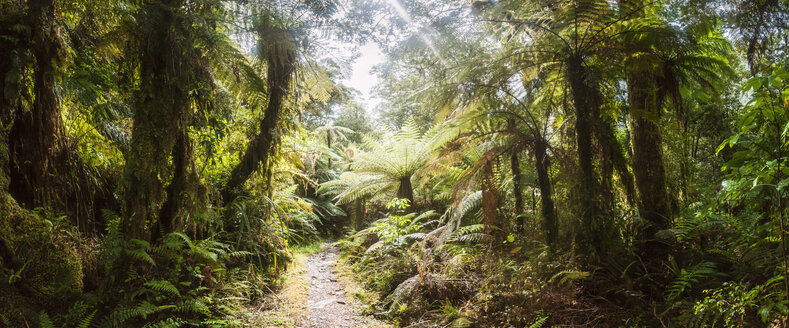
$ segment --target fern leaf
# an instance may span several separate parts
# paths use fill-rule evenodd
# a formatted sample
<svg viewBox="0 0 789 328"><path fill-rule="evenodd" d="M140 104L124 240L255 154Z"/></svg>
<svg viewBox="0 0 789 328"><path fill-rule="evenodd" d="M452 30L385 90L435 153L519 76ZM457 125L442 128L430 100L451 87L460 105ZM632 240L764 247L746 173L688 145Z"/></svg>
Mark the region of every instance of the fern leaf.
<svg viewBox="0 0 789 328"><path fill-rule="evenodd" d="M154 281L149 281L144 284L145 286L150 288L153 290L166 293L177 296L180 296L178 289L170 282L166 280L152 280Z"/></svg>

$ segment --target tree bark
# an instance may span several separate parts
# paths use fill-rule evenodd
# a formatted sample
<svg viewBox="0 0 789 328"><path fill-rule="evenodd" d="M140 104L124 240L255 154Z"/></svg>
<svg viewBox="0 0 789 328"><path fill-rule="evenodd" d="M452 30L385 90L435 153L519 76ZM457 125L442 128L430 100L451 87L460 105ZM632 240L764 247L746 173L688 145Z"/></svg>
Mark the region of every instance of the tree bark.
<svg viewBox="0 0 789 328"><path fill-rule="evenodd" d="M409 200L410 205L413 210L415 208L413 187L411 180L411 176L401 177L399 185L397 192L397 198L405 199Z"/></svg>
<svg viewBox="0 0 789 328"><path fill-rule="evenodd" d="M608 168L603 170L602 175L609 179L615 171L625 190L625 201L631 205L635 205L636 199L636 194L632 175L628 169L626 159L622 151L622 147L616 137L614 130L614 123L608 120L601 120L598 139L600 143L605 145L602 156L605 163L603 166L608 166ZM609 182L607 191L612 192L611 186ZM612 197L611 201L613 201L613 195L612 193L608 196Z"/></svg>
<svg viewBox="0 0 789 328"><path fill-rule="evenodd" d="M13 197L21 204L28 207L45 206L59 198L53 178L57 175L57 156L64 147L65 138L59 108L58 98L55 89L55 79L58 69L57 65L63 52L56 20L57 1L53 0L36 0L29 3L29 21L32 26L30 49L35 63L33 91L35 95L31 110L18 113L9 137L11 144L11 155L15 164L11 168L11 178L9 190Z"/></svg>
<svg viewBox="0 0 789 328"><path fill-rule="evenodd" d="M352 226L355 231L360 231L362 223L364 219L364 200L360 198L353 201L351 205L352 207L351 215L352 217Z"/></svg>
<svg viewBox="0 0 789 328"><path fill-rule="evenodd" d="M19 54L24 46L21 41L24 37L10 28L22 23L24 16L21 10L6 12L0 21L0 34L16 37L17 41L10 38L0 38L0 78L0 113L0 189L9 190L13 156L12 152L14 145L9 143L9 135L14 125L15 116L20 114L24 109L21 104L23 99L29 102L31 97L26 91L28 89L24 82L24 57Z"/></svg>
<svg viewBox="0 0 789 328"><path fill-rule="evenodd" d="M543 220L543 229L546 234L546 242L551 249L555 249L558 238L558 221L556 217L552 192L552 186L549 175L550 165L550 161L547 155L547 141L542 138L536 140L534 147L535 157L535 168L537 172L539 189L541 194L541 213Z"/></svg>
<svg viewBox="0 0 789 328"><path fill-rule="evenodd" d="M240 162L232 171L229 179L222 191L223 200L226 205L231 202L239 195L239 190L253 172L262 167L263 171L268 175L269 167L269 160L279 139L277 129L282 113L284 100L289 91L289 86L296 69L297 62L295 41L290 31L269 26L261 28L260 36L265 42L260 46L265 47L264 52L267 62L267 82L269 93L268 103L264 115L259 126L259 134L252 138Z"/></svg>
<svg viewBox="0 0 789 328"><path fill-rule="evenodd" d="M142 48L140 70L140 86L134 111L131 147L128 153L126 162L125 223L122 227L124 234L127 238L150 239L148 225L157 224L157 217L165 200L164 184L172 174L169 161L180 132L184 129L190 108L188 89L193 67L180 54L176 55L172 49L182 49L191 50L191 41L178 35L180 20L175 12L180 6L179 1L167 1L163 3L152 3L141 9L140 26L151 26L151 30L142 31L147 37L147 46Z"/></svg>
<svg viewBox="0 0 789 328"><path fill-rule="evenodd" d="M665 170L663 161L662 138L659 123L661 114L655 92L656 88L654 76L642 70L627 72L627 83L631 113L630 126L632 134L633 168L639 199L639 208L640 216L650 224L641 233L640 240L654 241L656 232L668 228L670 214L670 204L666 186ZM655 257L665 253L665 246L660 243L651 242L643 248Z"/></svg>
<svg viewBox="0 0 789 328"><path fill-rule="evenodd" d="M594 220L599 219L601 213L595 196L597 184L593 164L593 138L592 129L593 115L598 115L601 102L599 90L587 81L587 70L583 63L583 58L579 55L573 55L566 60L567 67L566 71L574 104L576 122L575 127L578 163L580 171L580 184L579 188L582 232L580 237L581 247L588 246L600 253L602 249L602 234L599 230L600 223L596 224Z"/></svg>
<svg viewBox="0 0 789 328"><path fill-rule="evenodd" d="M482 186L482 201L484 234L494 234L494 241L498 240L499 233L494 233L493 229L498 226L497 217L499 195L499 191L495 179L493 168L493 164L491 161L487 161L484 166Z"/></svg>
<svg viewBox="0 0 789 328"><path fill-rule="evenodd" d="M524 216L522 216L524 207L524 203L522 191L520 163L519 155L517 151L513 151L510 157L510 167L513 180L513 193L515 209L515 214L517 218L517 229L522 232L524 232L525 228ZM509 126L512 130L516 128L514 120L511 119L507 121Z"/></svg>
<svg viewBox="0 0 789 328"><path fill-rule="evenodd" d="M182 130L178 136L172 153L174 171L172 180L166 190L166 199L159 213L159 224L154 226L153 241L169 233L180 230L179 228L183 226L183 220L189 209L192 209L199 204L195 201L198 196L199 179L194 166L194 153L191 141L187 130Z"/></svg>

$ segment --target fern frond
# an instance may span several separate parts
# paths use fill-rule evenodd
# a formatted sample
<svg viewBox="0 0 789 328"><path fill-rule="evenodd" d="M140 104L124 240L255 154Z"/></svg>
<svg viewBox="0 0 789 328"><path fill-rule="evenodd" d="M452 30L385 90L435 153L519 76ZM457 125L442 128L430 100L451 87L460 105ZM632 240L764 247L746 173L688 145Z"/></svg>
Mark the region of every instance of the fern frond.
<svg viewBox="0 0 789 328"><path fill-rule="evenodd" d="M142 249L125 249L124 252L128 255L139 260L146 262L154 266L156 265L156 264L154 260L146 250Z"/></svg>
<svg viewBox="0 0 789 328"><path fill-rule="evenodd" d="M207 305L202 302L198 300L190 299L192 300L185 300L178 304L175 308L175 312L189 312L194 313L209 314L210 310Z"/></svg>
<svg viewBox="0 0 789 328"><path fill-rule="evenodd" d="M42 311L39 317L39 321L41 328L55 328L54 324L51 320L47 313Z"/></svg>
<svg viewBox="0 0 789 328"><path fill-rule="evenodd" d="M144 284L145 286L150 288L156 291L163 292L180 297L180 294L177 288L170 282L166 280L152 280L154 281L149 281Z"/></svg>

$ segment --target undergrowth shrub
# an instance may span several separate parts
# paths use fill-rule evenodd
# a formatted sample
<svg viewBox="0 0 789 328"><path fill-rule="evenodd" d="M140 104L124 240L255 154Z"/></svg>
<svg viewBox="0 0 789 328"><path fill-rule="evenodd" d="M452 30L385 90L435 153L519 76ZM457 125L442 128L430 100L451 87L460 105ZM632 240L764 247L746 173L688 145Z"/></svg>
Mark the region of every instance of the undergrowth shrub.
<svg viewBox="0 0 789 328"><path fill-rule="evenodd" d="M578 282L589 275L572 266L559 263L573 263L567 259L550 257L547 247L535 245L533 241L519 240L510 235L502 246L492 247L492 237L482 232L482 224L465 225L451 233L443 244L437 242L447 226L440 225L433 212L404 214L408 208L407 202L395 199L388 205L389 213L366 228L337 243L346 259L351 263L365 286L383 295L377 306L377 315L392 319L402 326L427 327L479 327L506 326L522 327L581 322L590 318L578 318L592 312L586 311L570 314L557 314L553 312L576 302L581 291Z"/></svg>

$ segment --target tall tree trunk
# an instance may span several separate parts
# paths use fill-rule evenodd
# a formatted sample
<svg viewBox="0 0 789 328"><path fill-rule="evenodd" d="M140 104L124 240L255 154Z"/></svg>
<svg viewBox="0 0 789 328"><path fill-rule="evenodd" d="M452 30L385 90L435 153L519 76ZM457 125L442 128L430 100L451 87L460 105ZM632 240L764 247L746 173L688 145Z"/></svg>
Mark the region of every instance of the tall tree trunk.
<svg viewBox="0 0 789 328"><path fill-rule="evenodd" d="M184 218L190 209L193 209L200 204L197 200L200 183L194 164L194 153L191 140L188 135L188 131L184 129L179 133L172 154L174 171L172 180L166 190L166 199L159 213L159 224L154 226L153 241L162 236L175 231L179 231L184 225Z"/></svg>
<svg viewBox="0 0 789 328"><path fill-rule="evenodd" d="M510 157L510 167L513 180L513 193L515 209L515 214L517 218L517 229L523 233L525 225L523 213L524 203L522 192L520 162L518 151L513 151ZM510 129L516 129L515 121L509 118L508 123Z"/></svg>
<svg viewBox="0 0 789 328"><path fill-rule="evenodd" d="M259 127L259 133L250 141L240 162L232 171L229 179L222 191L223 201L227 204L233 201L237 196L241 187L251 174L260 168L268 175L269 165L269 160L279 139L277 129L282 113L284 99L289 91L289 86L296 69L297 58L295 41L290 31L269 26L260 26L259 36L263 41L261 45L267 62L267 82L269 93L267 106Z"/></svg>
<svg viewBox="0 0 789 328"><path fill-rule="evenodd" d="M579 55L572 55L566 62L567 67L566 71L574 104L576 125L575 129L577 148L578 163L580 170L580 188L579 193L581 210L582 232L580 237L581 247L589 246L600 253L602 249L602 234L599 230L600 224L593 221L600 218L600 211L596 196L597 192L597 185L593 163L593 138L592 129L593 115L598 114L601 101L599 91L588 83L587 70L583 63L583 58Z"/></svg>
<svg viewBox="0 0 789 328"><path fill-rule="evenodd" d="M482 201L484 233L489 234L493 233L493 229L498 225L497 216L499 197L499 192L493 169L493 164L491 161L487 161L484 166L482 186ZM494 233L494 241L498 240L499 233Z"/></svg>
<svg viewBox="0 0 789 328"><path fill-rule="evenodd" d="M23 99L30 103L31 96L25 91L29 90L25 84L23 56L20 56L22 44L20 40L25 39L10 27L20 25L25 18L21 11L5 12L0 21L0 35L14 36L17 40L13 38L0 38L0 78L0 106L0 189L9 190L10 177L13 161L13 149L15 145L8 142L12 140L9 136L14 124L14 117L21 114L24 109L22 105Z"/></svg>
<svg viewBox="0 0 789 328"><path fill-rule="evenodd" d="M605 162L604 166L608 166L608 169L603 170L602 175L610 179L612 173L615 171L621 182L625 192L625 201L631 205L635 205L636 195L633 177L628 169L626 159L622 151L622 147L615 135L614 128L614 123L609 120L602 120L601 122L598 139L601 144L605 145L601 160ZM611 188L606 190L606 192L612 192ZM613 197L613 194L608 195Z"/></svg>
<svg viewBox="0 0 789 328"><path fill-rule="evenodd" d="M522 191L521 180L520 161L519 156L517 152L513 152L510 157L510 161L511 171L513 178L513 193L515 209L515 214L517 218L518 231L524 232L525 225L523 213L524 204Z"/></svg>
<svg viewBox="0 0 789 328"><path fill-rule="evenodd" d="M543 222L543 229L546 234L546 242L551 249L555 249L558 238L558 223L555 212L554 203L552 195L552 186L549 175L550 163L547 153L547 141L542 138L538 138L535 142L534 146L535 160L535 166L538 178L538 183L541 195L541 211Z"/></svg>
<svg viewBox="0 0 789 328"><path fill-rule="evenodd" d="M58 3L54 0L38 0L29 2L29 22L31 22L32 32L30 48L34 59L35 67L33 91L35 95L31 110L28 112L18 113L10 135L12 156L15 163L11 168L11 177L10 192L23 206L46 206L59 198L56 189L57 185L53 177L57 176L57 156L64 147L65 138L59 108L58 98L55 89L55 77L58 69L57 65L60 60L63 51L56 20L56 12Z"/></svg>
<svg viewBox="0 0 789 328"><path fill-rule="evenodd" d="M331 134L331 130L327 131L327 148L330 152L331 151L332 143ZM332 161L331 154L328 158L327 163L327 168L330 170L332 167Z"/></svg>
<svg viewBox="0 0 789 328"><path fill-rule="evenodd" d="M351 205L352 209L351 214L351 219L352 228L356 231L360 230L364 219L364 199L360 198L353 201Z"/></svg>
<svg viewBox="0 0 789 328"><path fill-rule="evenodd" d="M639 208L640 216L650 224L642 232L641 240L653 241L644 245L644 251L654 256L663 256L666 252L664 244L654 242L656 232L668 228L670 214L670 203L666 185L665 170L663 161L662 138L659 126L660 116L660 110L656 96L655 77L643 70L627 71L627 84L631 114L630 125L632 134L633 168L639 199Z"/></svg>
<svg viewBox="0 0 789 328"><path fill-rule="evenodd" d="M128 153L126 162L125 223L122 227L126 238L150 239L148 224L157 224L157 216L165 200L165 179L171 175L170 159L180 131L184 130L190 107L188 92L188 77L192 70L187 60L176 54L173 49L182 49L191 47L188 38L181 38L178 34L180 20L177 12L181 2L172 0L159 3L151 3L141 9L140 26L151 26L151 30L143 30L148 45L142 48L140 71L140 86L134 111L131 147Z"/></svg>

